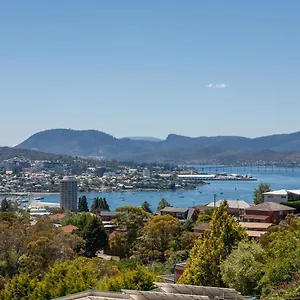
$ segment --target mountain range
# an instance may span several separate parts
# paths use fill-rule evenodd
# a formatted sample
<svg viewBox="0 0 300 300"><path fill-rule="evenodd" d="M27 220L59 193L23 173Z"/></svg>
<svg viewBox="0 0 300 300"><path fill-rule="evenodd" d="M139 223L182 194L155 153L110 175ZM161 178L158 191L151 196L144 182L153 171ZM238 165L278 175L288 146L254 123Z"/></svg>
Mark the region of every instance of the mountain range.
<svg viewBox="0 0 300 300"><path fill-rule="evenodd" d="M161 140L154 138L116 138L104 132L93 130L52 129L36 133L31 136L26 140L15 147L18 149L30 149L48 153L63 154L73 156L92 157L110 159L152 162L189 163L246 163L265 162L269 163L288 162L293 162L300 163L300 132L285 134L277 134L254 138L250 138L239 136L190 137L173 134L169 134L165 140Z"/></svg>

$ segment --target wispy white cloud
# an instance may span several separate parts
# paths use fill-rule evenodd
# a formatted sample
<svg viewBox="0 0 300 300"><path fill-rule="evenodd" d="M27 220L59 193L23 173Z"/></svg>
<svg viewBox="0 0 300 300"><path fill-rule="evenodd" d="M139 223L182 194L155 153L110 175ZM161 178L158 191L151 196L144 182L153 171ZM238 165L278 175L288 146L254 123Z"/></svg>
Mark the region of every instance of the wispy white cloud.
<svg viewBox="0 0 300 300"><path fill-rule="evenodd" d="M216 89L227 88L228 86L228 85L224 83L219 83L217 84L210 84L206 85L206 87L211 88L218 88Z"/></svg>

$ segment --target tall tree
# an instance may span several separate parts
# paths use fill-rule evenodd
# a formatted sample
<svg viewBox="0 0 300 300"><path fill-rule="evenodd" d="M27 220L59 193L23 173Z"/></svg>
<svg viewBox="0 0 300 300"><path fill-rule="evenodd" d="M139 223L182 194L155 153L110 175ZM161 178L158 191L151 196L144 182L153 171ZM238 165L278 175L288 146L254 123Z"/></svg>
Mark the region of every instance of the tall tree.
<svg viewBox="0 0 300 300"><path fill-rule="evenodd" d="M100 211L109 211L110 209L110 208L106 200L106 198L98 197L97 197L93 199L93 202L91 206L91 212L93 212L95 214L100 214Z"/></svg>
<svg viewBox="0 0 300 300"><path fill-rule="evenodd" d="M152 213L152 211L150 207L151 205L149 202L145 201L144 201L141 206L147 213Z"/></svg>
<svg viewBox="0 0 300 300"><path fill-rule="evenodd" d="M1 212L8 212L13 211L13 206L11 201L6 199L5 197L1 202Z"/></svg>
<svg viewBox="0 0 300 300"><path fill-rule="evenodd" d="M163 216L153 216L146 224L143 230L144 239L147 244L149 248L163 252L170 249L170 242L175 239L178 238L180 230L180 224L177 218L170 215Z"/></svg>
<svg viewBox="0 0 300 300"><path fill-rule="evenodd" d="M79 198L78 205L78 212L87 212L89 211L88 206L87 200L86 196L82 196Z"/></svg>
<svg viewBox="0 0 300 300"><path fill-rule="evenodd" d="M85 256L90 257L95 256L96 252L104 247L107 243L107 235L103 225L102 221L99 217L86 212L87 213L83 213L76 215L70 216L68 219L64 220L64 224L72 224L78 228L77 234L85 240L85 248L84 252Z"/></svg>
<svg viewBox="0 0 300 300"><path fill-rule="evenodd" d="M258 188L255 189L253 195L253 201L255 205L259 204L264 202L264 193L272 191L270 189L270 184L268 183L260 183L258 187Z"/></svg>
<svg viewBox="0 0 300 300"><path fill-rule="evenodd" d="M264 272L263 267L266 262L264 250L259 243L253 242L240 242L237 249L234 249L221 266L222 277L225 283L231 288L233 288L245 295L261 294L258 286L258 282L262 277Z"/></svg>
<svg viewBox="0 0 300 300"><path fill-rule="evenodd" d="M126 243L126 249L128 249L128 253L126 253L126 257L132 255L133 247L136 242L138 237L141 235L144 224L148 215L142 208L134 206L123 206L116 209L116 217L114 221L117 226L125 233ZM124 239L123 240L124 243Z"/></svg>
<svg viewBox="0 0 300 300"><path fill-rule="evenodd" d="M162 198L158 204L157 211L159 211L166 207L170 207L171 206L169 202L164 198Z"/></svg>
<svg viewBox="0 0 300 300"><path fill-rule="evenodd" d="M184 272L180 280L181 283L197 285L224 286L223 279L222 281L220 266L230 253L235 246L242 240L247 238L245 231L240 226L232 217L228 215L227 210L228 206L226 202L224 201L219 208L215 209L210 224L210 229L204 232L204 236L197 239L192 249Z"/></svg>

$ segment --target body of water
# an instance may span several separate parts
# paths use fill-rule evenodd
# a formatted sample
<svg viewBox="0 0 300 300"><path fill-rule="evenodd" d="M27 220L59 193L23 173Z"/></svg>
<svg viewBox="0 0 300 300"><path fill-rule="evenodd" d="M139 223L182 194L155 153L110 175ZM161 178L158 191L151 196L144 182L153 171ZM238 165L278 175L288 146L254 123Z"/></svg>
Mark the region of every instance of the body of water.
<svg viewBox="0 0 300 300"><path fill-rule="evenodd" d="M210 173L225 172L229 174L235 173L244 175L249 174L258 179L257 181L211 181L209 185L201 186L196 190L180 191L156 191L134 192L128 191L121 193L114 192L106 193L95 193L85 194L90 206L94 197L105 197L112 211L118 206L129 205L133 205L138 206L145 201L150 202L152 210L156 210L158 203L162 197L166 198L171 205L175 207L188 207L196 205L203 205L213 201L214 193L216 193L216 200L225 199L237 199L244 200L251 204L253 200L253 190L262 182L266 182L270 184L272 190L283 189L300 189L300 168L244 167L201 166L193 166L200 172ZM44 202L59 202L59 195L44 195ZM79 196L84 195L79 193Z"/></svg>

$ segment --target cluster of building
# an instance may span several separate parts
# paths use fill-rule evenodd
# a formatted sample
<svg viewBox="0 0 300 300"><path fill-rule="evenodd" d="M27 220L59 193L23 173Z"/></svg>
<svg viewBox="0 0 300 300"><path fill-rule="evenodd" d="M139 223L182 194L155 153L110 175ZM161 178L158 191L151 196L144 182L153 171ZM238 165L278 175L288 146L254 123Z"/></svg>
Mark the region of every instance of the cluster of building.
<svg viewBox="0 0 300 300"><path fill-rule="evenodd" d="M128 190L163 190L176 188L181 189L196 187L200 182L194 183L187 182L178 176L183 170L179 168L171 172L167 171L164 166L151 166L151 168L143 165L137 165L134 169L132 166L120 163L112 167L107 167L95 164L96 162L90 163L76 159L72 162L48 161L32 161L20 158L15 158L0 163L0 194L11 193L58 193L60 189L60 183L63 176L76 176L78 183L78 191L83 192L117 191Z"/></svg>

